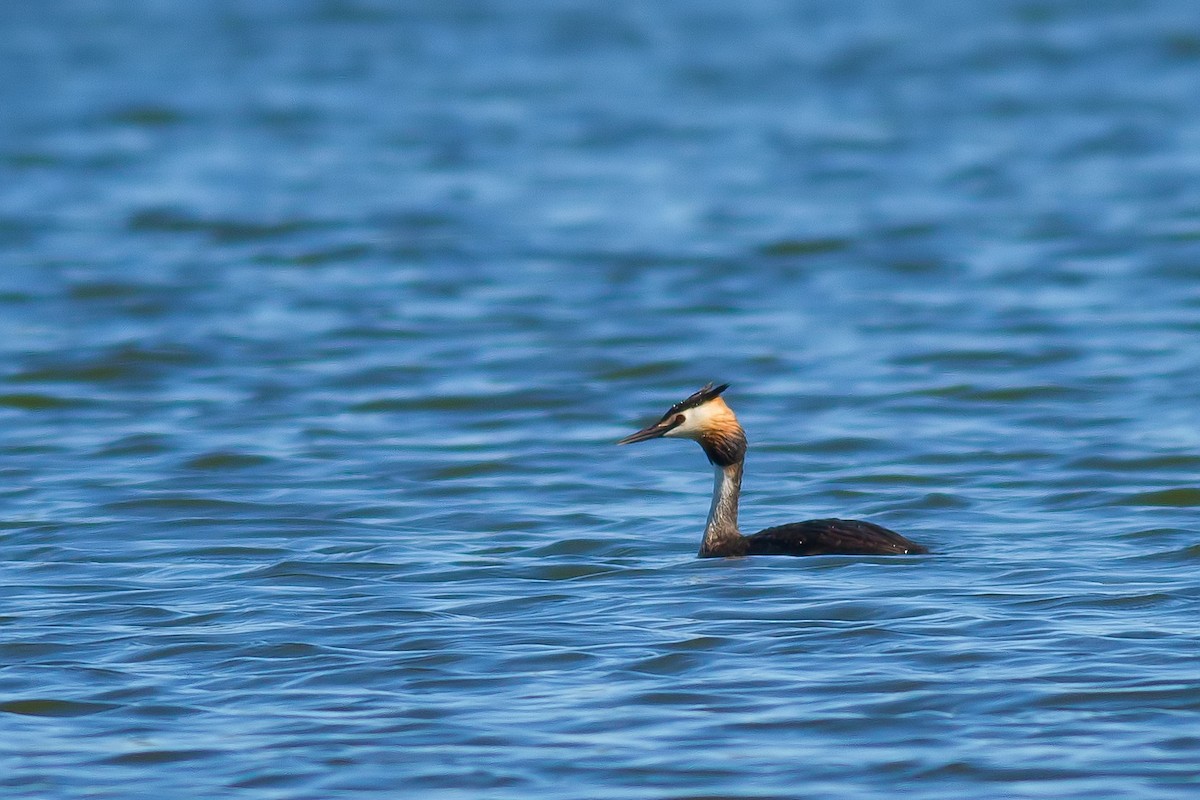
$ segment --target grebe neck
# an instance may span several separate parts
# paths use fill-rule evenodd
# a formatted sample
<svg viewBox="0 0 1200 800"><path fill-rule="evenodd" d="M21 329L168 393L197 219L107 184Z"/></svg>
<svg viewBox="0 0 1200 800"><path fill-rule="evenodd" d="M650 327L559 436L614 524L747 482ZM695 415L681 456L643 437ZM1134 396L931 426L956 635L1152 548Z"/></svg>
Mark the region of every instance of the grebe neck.
<svg viewBox="0 0 1200 800"><path fill-rule="evenodd" d="M725 551L732 543L743 538L738 528L738 505L744 462L739 459L732 463L716 467L712 502L699 555L704 557Z"/></svg>

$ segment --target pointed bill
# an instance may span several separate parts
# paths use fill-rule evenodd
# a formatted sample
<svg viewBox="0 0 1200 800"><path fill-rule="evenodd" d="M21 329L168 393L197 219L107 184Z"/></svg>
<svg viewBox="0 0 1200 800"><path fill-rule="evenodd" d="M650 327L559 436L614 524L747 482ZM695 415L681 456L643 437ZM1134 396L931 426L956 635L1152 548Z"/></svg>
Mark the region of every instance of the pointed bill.
<svg viewBox="0 0 1200 800"><path fill-rule="evenodd" d="M645 441L662 437L680 423L674 417L662 420L617 441L617 445L622 445Z"/></svg>

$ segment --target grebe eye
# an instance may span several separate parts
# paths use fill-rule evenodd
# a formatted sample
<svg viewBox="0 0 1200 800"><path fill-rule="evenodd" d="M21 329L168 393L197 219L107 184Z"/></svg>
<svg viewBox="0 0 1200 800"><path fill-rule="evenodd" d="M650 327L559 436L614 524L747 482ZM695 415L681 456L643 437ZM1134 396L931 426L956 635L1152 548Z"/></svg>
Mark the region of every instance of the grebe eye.
<svg viewBox="0 0 1200 800"><path fill-rule="evenodd" d="M674 420L674 425L681 425L686 419L685 414L678 414Z"/></svg>

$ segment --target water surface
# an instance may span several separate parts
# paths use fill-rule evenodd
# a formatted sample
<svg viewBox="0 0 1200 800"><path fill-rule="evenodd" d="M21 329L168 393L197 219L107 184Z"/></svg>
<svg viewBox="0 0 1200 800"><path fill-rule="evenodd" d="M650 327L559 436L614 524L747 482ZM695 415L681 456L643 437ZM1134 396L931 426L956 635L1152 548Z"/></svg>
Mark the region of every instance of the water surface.
<svg viewBox="0 0 1200 800"><path fill-rule="evenodd" d="M4 4L0 17L0 429L0 781L6 798L652 797L1193 798L1200 754L1200 538L1200 355L1199 45L1191 3L675 3L171 3ZM870 518L931 546L932 557L696 560L711 478L700 449L686 442L611 445L708 380L722 380L750 436L743 527L830 515Z"/></svg>

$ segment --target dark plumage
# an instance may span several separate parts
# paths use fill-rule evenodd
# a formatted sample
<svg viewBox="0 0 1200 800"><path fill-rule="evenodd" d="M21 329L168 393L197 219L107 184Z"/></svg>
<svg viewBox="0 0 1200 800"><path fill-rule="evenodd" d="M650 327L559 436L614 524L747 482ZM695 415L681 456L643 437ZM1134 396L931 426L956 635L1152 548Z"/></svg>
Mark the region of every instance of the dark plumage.
<svg viewBox="0 0 1200 800"><path fill-rule="evenodd" d="M743 537L748 546L746 555L904 554L928 554L928 549L909 540L897 533L874 523L856 520L830 519L817 519L771 527L752 535Z"/></svg>
<svg viewBox="0 0 1200 800"><path fill-rule="evenodd" d="M690 438L698 442L717 471L713 500L699 554L703 557L732 557L752 555L789 555L796 556L838 554L873 555L925 554L929 550L884 527L865 521L834 519L817 519L771 527L749 536L741 534L737 527L738 504L747 441L744 432L732 411L720 396L729 384L714 387L711 383L669 409L659 421L622 439L619 445L663 437Z"/></svg>

